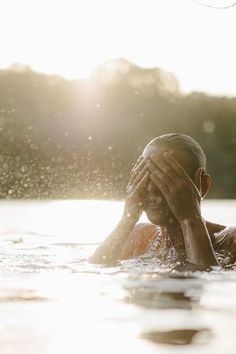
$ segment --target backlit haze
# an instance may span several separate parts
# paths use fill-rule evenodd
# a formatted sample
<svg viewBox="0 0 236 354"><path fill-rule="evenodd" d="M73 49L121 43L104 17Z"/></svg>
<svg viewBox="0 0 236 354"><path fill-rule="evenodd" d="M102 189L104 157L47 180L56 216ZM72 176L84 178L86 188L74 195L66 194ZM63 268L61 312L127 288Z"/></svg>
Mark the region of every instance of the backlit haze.
<svg viewBox="0 0 236 354"><path fill-rule="evenodd" d="M34 70L46 73L58 74L69 79L86 78L99 65L106 60L123 57L143 67L159 67L175 74L180 83L180 87L183 92L196 91L202 91L212 94L236 96L236 73L235 69L236 55L234 47L236 28L236 7L222 10L203 6L195 1L187 0L178 1L174 0L118 0L88 0L84 1L76 0L9 0L0 2L1 19L0 24L0 39L1 45L0 68L6 68L16 63L28 65ZM219 6L232 4L234 1L216 1L208 0L201 3Z"/></svg>

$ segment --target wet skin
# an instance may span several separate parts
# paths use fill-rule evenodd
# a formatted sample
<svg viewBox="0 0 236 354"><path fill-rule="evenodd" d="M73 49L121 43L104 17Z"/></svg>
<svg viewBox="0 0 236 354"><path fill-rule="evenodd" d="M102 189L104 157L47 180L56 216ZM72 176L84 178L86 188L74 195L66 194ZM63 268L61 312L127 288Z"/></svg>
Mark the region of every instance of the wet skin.
<svg viewBox="0 0 236 354"><path fill-rule="evenodd" d="M143 211L146 213L147 217L151 223L158 225L163 225L169 224L167 225L173 224L175 218L168 205L163 195L160 191L155 185L152 181L149 181L147 185L147 189L146 196L143 198L142 203Z"/></svg>
<svg viewBox="0 0 236 354"><path fill-rule="evenodd" d="M134 167L127 190L127 198L125 204L125 212L136 221L144 210L150 222L156 225L162 226L166 228L176 247L180 245L185 248L187 261L203 266L219 265L215 256L210 236L207 229L206 224L201 215L200 204L202 198L207 194L210 184L210 178L200 166L190 178L191 168L187 163L187 160L184 155L157 145L148 145ZM175 235L179 235L177 239Z"/></svg>
<svg viewBox="0 0 236 354"><path fill-rule="evenodd" d="M196 265L207 268L212 266L219 265L215 255L211 239L212 235L220 231L225 229L225 226L206 222L202 217L200 207L200 203L209 190L210 184L210 178L201 167L193 171L191 166L189 166L189 159L182 153L176 151L172 151L162 146L149 144L145 149L143 153L132 170L130 180L127 186L127 195L123 214L121 219L117 226L112 232L99 246L95 252L90 258L90 262L97 263L108 264L112 265L119 260L124 259L124 255L129 258L137 256L133 249L133 245L137 243L136 238L140 239L141 233L140 226L136 225L143 211L145 212L150 222L151 229L155 229L155 225L165 227L169 236L172 240L176 250L181 247L186 253L186 260ZM142 244L148 246L148 242L144 241ZM149 237L143 232L145 239ZM144 225L145 231L148 224ZM138 254L143 254L140 249ZM146 248L142 250L145 252Z"/></svg>
<svg viewBox="0 0 236 354"><path fill-rule="evenodd" d="M200 214L201 186L201 168L195 174L195 181L192 180L181 165L176 160L182 160L186 164L183 156L165 148L156 146L147 146L138 161L133 170L129 184L127 189L128 199L132 199L133 203L145 212L150 222L159 225L165 226L171 230L176 227L179 228L179 222L186 218L195 216ZM128 210L131 203L128 202ZM136 210L137 216L139 214Z"/></svg>
<svg viewBox="0 0 236 354"><path fill-rule="evenodd" d="M142 158L146 163L144 168L150 172L148 181L146 185L146 192L143 198L142 203L143 211L146 213L147 217L151 223L158 225L171 226L171 229L178 222L170 209L166 200L158 185L154 182L153 177L157 171L162 171L158 167L160 161L161 161L163 154L166 150L155 148L150 147L145 149Z"/></svg>

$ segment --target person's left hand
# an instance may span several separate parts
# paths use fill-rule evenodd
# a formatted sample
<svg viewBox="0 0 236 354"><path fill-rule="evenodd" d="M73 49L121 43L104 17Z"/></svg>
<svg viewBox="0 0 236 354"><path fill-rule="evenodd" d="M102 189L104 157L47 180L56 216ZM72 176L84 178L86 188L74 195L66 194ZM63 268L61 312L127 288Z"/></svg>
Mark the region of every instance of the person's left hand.
<svg viewBox="0 0 236 354"><path fill-rule="evenodd" d="M200 206L201 194L190 177L183 168L176 160L173 155L165 151L162 157L151 156L151 158L147 165L147 166L151 172L150 178L155 185L162 193L166 200L170 209L177 220L181 223L185 220L189 220L199 218L201 217Z"/></svg>

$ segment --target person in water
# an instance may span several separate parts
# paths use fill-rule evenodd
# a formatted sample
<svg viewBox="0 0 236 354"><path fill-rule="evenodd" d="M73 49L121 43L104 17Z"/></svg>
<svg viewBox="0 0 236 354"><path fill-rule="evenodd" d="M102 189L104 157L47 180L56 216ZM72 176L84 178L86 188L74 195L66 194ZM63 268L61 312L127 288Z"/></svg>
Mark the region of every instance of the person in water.
<svg viewBox="0 0 236 354"><path fill-rule="evenodd" d="M155 259L165 264L181 264L190 263L202 268L208 268L214 266L233 264L236 260L236 227L230 227L205 221L201 213L201 200L207 195L212 180L206 170L206 156L199 144L190 136L179 133L161 135L152 140L145 148L133 169L127 188L127 195L121 220L111 234L99 245L94 254L88 260L93 263L112 265L118 261L133 258L139 256L144 256L151 259ZM150 223L137 223L144 210Z"/></svg>

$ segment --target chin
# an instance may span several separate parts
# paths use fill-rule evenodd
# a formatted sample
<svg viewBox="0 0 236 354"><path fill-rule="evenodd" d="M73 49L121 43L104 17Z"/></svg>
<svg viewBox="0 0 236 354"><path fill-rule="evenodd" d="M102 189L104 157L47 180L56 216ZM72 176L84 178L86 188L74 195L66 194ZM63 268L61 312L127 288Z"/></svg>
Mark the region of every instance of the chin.
<svg viewBox="0 0 236 354"><path fill-rule="evenodd" d="M149 211L145 211L147 217L150 222L156 225L164 226L165 225L169 223L170 218L172 218L170 214L166 212L156 212L154 213Z"/></svg>

